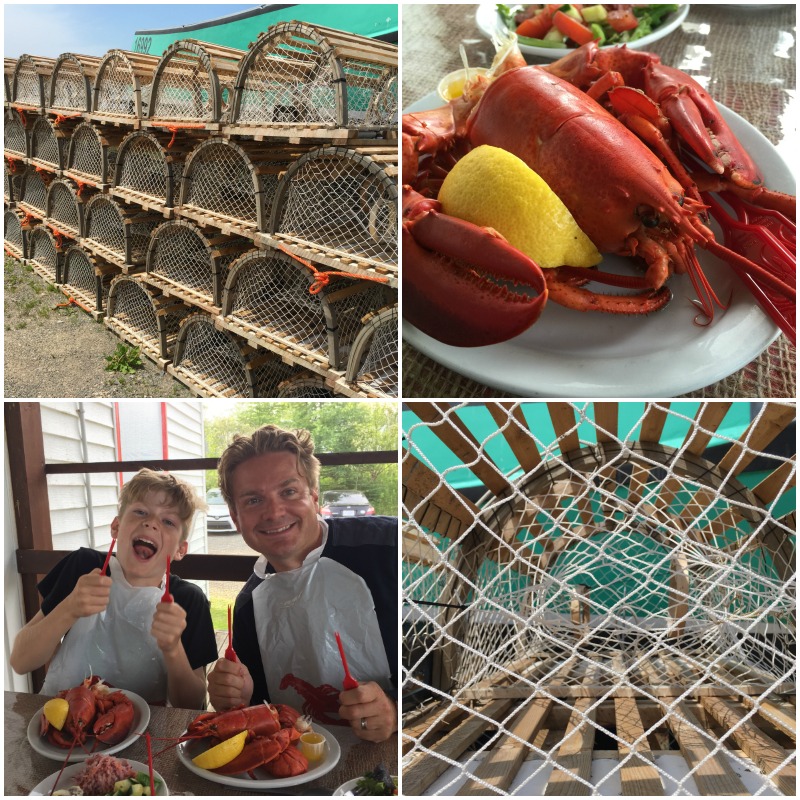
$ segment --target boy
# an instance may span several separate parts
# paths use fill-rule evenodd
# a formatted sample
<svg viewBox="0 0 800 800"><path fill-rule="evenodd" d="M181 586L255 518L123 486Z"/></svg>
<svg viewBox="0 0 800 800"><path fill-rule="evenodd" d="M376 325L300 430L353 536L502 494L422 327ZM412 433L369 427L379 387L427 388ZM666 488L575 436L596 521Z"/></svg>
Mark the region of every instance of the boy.
<svg viewBox="0 0 800 800"><path fill-rule="evenodd" d="M111 524L112 537L116 538L116 557L109 560L108 575L100 575L106 554L83 547L65 558L37 585L43 598L41 610L18 632L11 656L11 666L20 675L50 662L42 693L51 695L74 686L93 673L116 687L133 691L152 704L168 701L175 707L203 708L206 692L205 665L217 659L217 650L208 600L197 586L170 575L171 602L162 602L167 558L179 561L185 554L193 515L203 504L189 485L167 474L143 469L122 488L118 515Z"/></svg>

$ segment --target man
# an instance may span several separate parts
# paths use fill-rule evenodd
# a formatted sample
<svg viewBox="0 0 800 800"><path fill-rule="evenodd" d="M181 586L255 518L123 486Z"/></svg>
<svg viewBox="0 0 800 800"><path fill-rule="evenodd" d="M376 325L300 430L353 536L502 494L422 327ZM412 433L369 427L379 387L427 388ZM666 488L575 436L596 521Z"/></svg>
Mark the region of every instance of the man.
<svg viewBox="0 0 800 800"><path fill-rule="evenodd" d="M319 722L331 724L335 713L362 739L377 742L387 739L397 728L397 705L389 695L396 684L397 642L397 519L392 517L335 518L324 521L318 514L319 463L308 431L291 432L269 424L247 437L238 435L222 455L218 467L221 491L237 528L248 545L261 554L253 573L237 598L234 615L233 646L240 661L220 659L208 677L209 693L214 709L223 710L239 704L252 704L265 700L286 703L314 714ZM351 673L359 682L358 688L339 692L344 673L334 635L340 632Z"/></svg>

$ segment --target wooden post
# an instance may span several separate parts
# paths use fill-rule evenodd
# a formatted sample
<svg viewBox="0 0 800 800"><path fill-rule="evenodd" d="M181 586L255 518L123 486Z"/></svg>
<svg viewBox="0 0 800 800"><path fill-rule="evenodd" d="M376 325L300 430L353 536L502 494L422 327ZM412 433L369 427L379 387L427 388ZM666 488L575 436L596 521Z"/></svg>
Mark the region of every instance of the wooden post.
<svg viewBox="0 0 800 800"><path fill-rule="evenodd" d="M9 476L12 492L19 550L53 550L45 464L40 405L35 402L19 403L5 403L5 423L9 463ZM40 610L40 600L36 585L39 575L22 575L21 579L25 622L29 621ZM45 672L43 667L32 672L33 689L38 692L43 684Z"/></svg>

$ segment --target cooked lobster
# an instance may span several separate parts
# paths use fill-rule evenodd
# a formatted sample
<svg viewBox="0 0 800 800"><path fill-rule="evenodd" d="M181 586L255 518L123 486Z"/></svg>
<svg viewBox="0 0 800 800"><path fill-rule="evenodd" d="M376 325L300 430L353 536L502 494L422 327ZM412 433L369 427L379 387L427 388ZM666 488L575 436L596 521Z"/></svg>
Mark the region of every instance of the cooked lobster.
<svg viewBox="0 0 800 800"><path fill-rule="evenodd" d="M135 708L129 698L122 692L114 689L96 676L85 679L79 686L59 692L58 696L64 698L70 707L64 727L60 731L52 727L42 713L40 731L54 745L67 749L77 746L83 746L89 735L94 735L97 741L106 744L116 744L127 737L133 725Z"/></svg>
<svg viewBox="0 0 800 800"><path fill-rule="evenodd" d="M661 64L656 55L589 44L546 67L526 67L518 54L504 60L489 79L477 78L462 98L441 109L403 116L404 246L404 306L407 319L425 333L448 344L477 347L516 336L539 317L546 298L575 309L640 314L660 309L671 299L667 281L674 272L688 274L698 298L699 324L711 324L715 307L726 308L705 277L695 255L695 245L713 253L758 287L754 292L786 334L794 338L795 277L782 261L761 264L717 242L706 220L706 204L700 190L732 190L753 204L780 212L793 232L795 198L763 188L758 172L710 98L688 75ZM600 251L645 259L645 275L620 276L566 267L542 270L497 237L497 233L445 216L435 198L446 172L464 152L483 143L503 148L520 158L546 181ZM600 295L580 287L588 280L636 290L635 295ZM683 151L689 149L713 171L713 184L683 164Z"/></svg>

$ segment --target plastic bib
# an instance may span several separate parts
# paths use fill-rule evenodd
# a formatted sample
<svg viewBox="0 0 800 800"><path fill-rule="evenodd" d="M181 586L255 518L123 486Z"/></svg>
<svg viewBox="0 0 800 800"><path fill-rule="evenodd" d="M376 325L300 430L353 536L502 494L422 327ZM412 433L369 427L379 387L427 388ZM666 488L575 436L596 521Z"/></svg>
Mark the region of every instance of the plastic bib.
<svg viewBox="0 0 800 800"><path fill-rule="evenodd" d="M42 694L55 694L59 691L76 686L90 675L96 675L114 686L135 692L149 702L164 702L167 694L167 677L163 656L150 632L156 607L164 591L157 587L133 587L128 583L116 558L109 561L109 574L113 581L108 608L104 612L79 619L72 627L50 665L42 690Z"/></svg>

